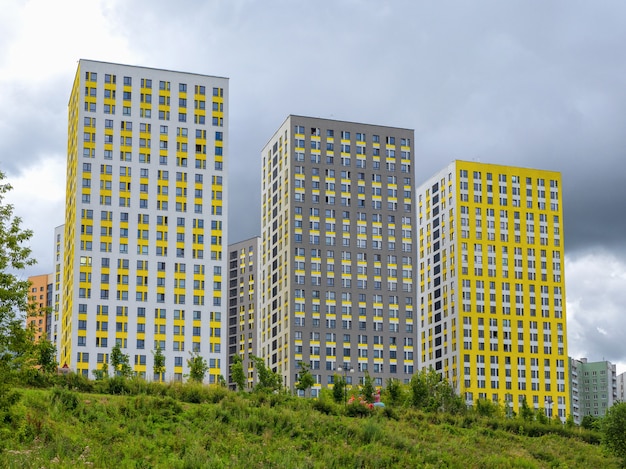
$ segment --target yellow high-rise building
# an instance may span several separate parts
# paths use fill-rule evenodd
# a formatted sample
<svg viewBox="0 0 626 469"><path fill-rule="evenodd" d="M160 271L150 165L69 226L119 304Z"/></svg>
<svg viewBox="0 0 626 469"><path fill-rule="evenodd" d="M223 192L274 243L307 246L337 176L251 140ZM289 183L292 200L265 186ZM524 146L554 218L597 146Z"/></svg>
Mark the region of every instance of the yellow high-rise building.
<svg viewBox="0 0 626 469"><path fill-rule="evenodd" d="M566 377L568 360L566 327L561 176L556 172L462 161L455 161L418 188L419 270L418 302L419 306L418 342L420 346L419 364L422 369L431 367L451 381L470 406L480 399L496 401L510 411L518 411L525 398L529 408L544 408L547 415L566 419L569 406L569 391Z"/></svg>
<svg viewBox="0 0 626 469"><path fill-rule="evenodd" d="M67 178L65 225L56 231L55 289L52 336L57 346L60 364L88 376L108 362L111 350L117 343L130 359L130 365L138 375L160 380L181 380L188 370L189 353L202 355L209 367L207 381L216 382L226 369L226 349L222 333L225 326L225 298L222 293L222 275L226 275L226 169L228 142L228 82L226 78L85 60L80 60L69 102ZM159 348L165 356L165 373L153 374L153 354Z"/></svg>

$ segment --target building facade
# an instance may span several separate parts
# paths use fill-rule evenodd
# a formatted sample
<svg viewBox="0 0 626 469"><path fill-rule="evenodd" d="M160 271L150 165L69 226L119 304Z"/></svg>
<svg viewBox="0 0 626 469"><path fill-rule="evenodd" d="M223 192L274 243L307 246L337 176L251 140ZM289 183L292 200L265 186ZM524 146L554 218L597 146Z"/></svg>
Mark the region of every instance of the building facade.
<svg viewBox="0 0 626 469"><path fill-rule="evenodd" d="M607 361L589 362L586 358L576 359L569 357L570 366L571 412L575 422L579 424L584 416L588 415L598 418L605 416L608 409L619 400L619 388L615 365Z"/></svg>
<svg viewBox="0 0 626 469"><path fill-rule="evenodd" d="M255 374L251 356L259 356L258 347L258 330L257 326L258 318L258 287L260 276L260 264L258 259L261 243L259 236L228 245L228 264L228 358L229 370L228 383L231 388L235 388L230 369L235 356L239 356L242 360L244 369L247 375L246 387L251 390L255 382Z"/></svg>
<svg viewBox="0 0 626 469"><path fill-rule="evenodd" d="M563 253L561 175L555 172L461 161L455 161L417 189L419 244L418 330L420 368L433 368L451 381L470 406L478 399L490 399L517 411L524 399L530 407L545 408L547 413L565 419L570 408L567 372L567 347Z"/></svg>
<svg viewBox="0 0 626 469"><path fill-rule="evenodd" d="M57 282L59 290L57 344L61 366L65 365L85 375L102 368L114 346L119 343L135 372L152 379L180 380L188 372L187 361L191 354L201 354L209 366L207 381L214 382L225 373L226 351L222 336L224 326L222 280L226 267L223 253L226 242L226 168L228 149L228 80L224 78L85 60L80 60L69 102L66 208L62 247L56 252L64 255ZM153 353L158 347L165 353L166 373L153 377Z"/></svg>
<svg viewBox="0 0 626 469"><path fill-rule="evenodd" d="M43 336L49 338L49 332L51 319L50 308L52 300L52 292L53 288L52 281L52 274L44 274L42 275L31 276L27 279L30 283L29 304L31 305L33 314L29 314L26 319L27 327L32 327L34 334L33 338L35 342L39 341Z"/></svg>
<svg viewBox="0 0 626 469"><path fill-rule="evenodd" d="M378 387L391 377L407 382L416 368L416 335L414 319L415 235L413 130L290 115L262 150L262 205L259 339L260 353L269 367L282 375L284 385L292 388L297 381L300 363L309 364L316 383L311 391L314 397L321 387L332 386L336 374L345 373L348 383L362 381L368 372Z"/></svg>

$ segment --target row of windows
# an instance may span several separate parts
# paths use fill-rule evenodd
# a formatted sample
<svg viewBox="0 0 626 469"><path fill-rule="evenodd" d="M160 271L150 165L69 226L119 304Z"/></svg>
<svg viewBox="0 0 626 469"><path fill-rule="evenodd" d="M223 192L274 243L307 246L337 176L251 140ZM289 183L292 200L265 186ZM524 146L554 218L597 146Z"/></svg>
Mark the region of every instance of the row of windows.
<svg viewBox="0 0 626 469"><path fill-rule="evenodd" d="M97 72L85 71L85 81L90 82L98 82L98 76ZM104 74L104 83L109 84L117 84L117 76L114 74ZM144 78L140 78L140 84L141 88L152 89L152 79ZM206 95L206 87L203 85L194 85L194 93L200 95ZM159 81L159 89L162 90L169 91L171 87L171 81ZM223 97L223 88L217 87L213 87L212 92L213 96L218 97ZM127 76L123 76L123 86L132 86L133 77ZM188 92L188 85L185 83L178 83L178 89L180 93L184 93Z"/></svg>
<svg viewBox="0 0 626 469"><path fill-rule="evenodd" d="M360 132L354 132L356 141L363 142L367 140L367 134ZM301 125L294 125L294 133L300 135L305 135L305 127ZM342 140L351 140L351 132L347 131L340 131L338 134ZM383 141L389 145L396 145L396 137L392 136L386 136ZM321 136L320 128L312 127L310 129L309 135L314 136ZM410 146L411 142L409 138L399 138L398 140L401 146ZM327 138L334 138L335 134L335 129L326 129L325 134ZM381 140L379 135L374 134L372 137L372 143L380 143Z"/></svg>
<svg viewBox="0 0 626 469"><path fill-rule="evenodd" d="M169 181L169 170L157 170L158 181ZM120 176L130 177L132 173L132 167L120 166L119 171ZM100 165L100 174L105 174L112 175L113 171L113 165ZM188 172L176 172L175 179L178 182L186 182L188 179ZM223 177L215 175L211 179L211 184L219 186L223 184ZM149 178L150 171L149 168L139 168L140 171L139 178ZM194 181L197 183L204 183L204 174L200 173L194 173ZM83 163L83 173L92 173L92 163Z"/></svg>

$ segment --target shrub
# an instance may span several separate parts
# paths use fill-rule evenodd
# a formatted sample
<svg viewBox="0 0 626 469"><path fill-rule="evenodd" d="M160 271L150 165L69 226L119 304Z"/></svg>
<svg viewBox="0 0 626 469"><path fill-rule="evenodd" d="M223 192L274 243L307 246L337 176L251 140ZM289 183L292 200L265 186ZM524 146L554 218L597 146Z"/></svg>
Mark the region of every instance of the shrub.
<svg viewBox="0 0 626 469"><path fill-rule="evenodd" d="M623 461L623 465L626 466L626 403L618 403L610 408L601 423L602 439L607 448Z"/></svg>
<svg viewBox="0 0 626 469"><path fill-rule="evenodd" d="M67 411L74 411L79 405L80 401L78 395L74 392L61 387L54 387L51 391L50 397L52 405L58 405L63 409Z"/></svg>

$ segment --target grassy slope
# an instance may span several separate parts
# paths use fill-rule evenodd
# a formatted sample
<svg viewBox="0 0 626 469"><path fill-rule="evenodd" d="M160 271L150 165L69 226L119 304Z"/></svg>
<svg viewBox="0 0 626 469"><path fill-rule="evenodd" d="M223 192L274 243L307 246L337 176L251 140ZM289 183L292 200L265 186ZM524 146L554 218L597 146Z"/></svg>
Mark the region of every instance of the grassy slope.
<svg viewBox="0 0 626 469"><path fill-rule="evenodd" d="M8 422L0 423L0 467L39 468L45 467L146 468L151 467L174 468L269 468L358 468L419 467L542 468L565 467L606 468L619 467L619 461L606 455L599 446L552 434L536 437L522 436L498 429L478 420L430 415L412 410L398 410L398 419L390 419L381 414L361 418L325 414L314 409L310 400L272 396L265 398L240 396L234 393L223 392L215 396L216 403L190 404L168 397L141 395L131 397L76 393L58 390L23 390L21 402L16 405ZM340 413L342 408L329 405L330 411Z"/></svg>

